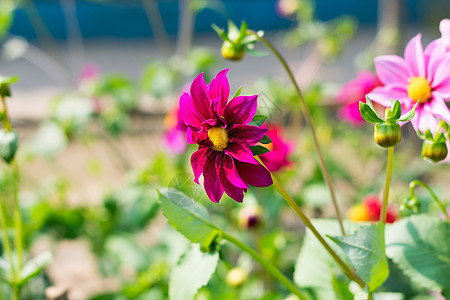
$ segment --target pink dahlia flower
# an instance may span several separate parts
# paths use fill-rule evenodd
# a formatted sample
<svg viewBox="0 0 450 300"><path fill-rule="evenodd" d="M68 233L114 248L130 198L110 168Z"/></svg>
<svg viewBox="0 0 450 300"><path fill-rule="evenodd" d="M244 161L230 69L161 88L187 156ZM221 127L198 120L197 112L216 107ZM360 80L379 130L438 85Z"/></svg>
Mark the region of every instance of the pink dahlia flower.
<svg viewBox="0 0 450 300"><path fill-rule="evenodd" d="M225 69L217 74L210 84L206 85L202 73L195 78L190 87L190 93L184 93L180 99L180 106L181 118L187 126L186 136L188 143L200 145L197 151L192 154L191 161L196 183L199 184L199 178L202 173L205 180L203 184L208 197L214 202L219 202L224 192L238 202L243 202L243 194L250 185L258 187L265 187L273 184L270 172L255 159L249 146L257 144L268 130L247 124L254 118L257 106L257 95L251 96L239 96L228 101L230 89L226 75L229 69Z"/></svg>
<svg viewBox="0 0 450 300"><path fill-rule="evenodd" d="M375 58L375 65L378 77L384 86L376 88L367 95L370 99L384 106L391 106L391 98L401 101L403 111L407 111L411 109L418 100L419 102L415 116L411 121L414 129L424 131L428 128L432 131L436 130L440 119L450 123L450 112L445 103L450 97L450 54L437 51L428 51L428 47L424 53L421 41L421 36L419 33L409 42L405 49L404 58L394 55L386 55Z"/></svg>
<svg viewBox="0 0 450 300"><path fill-rule="evenodd" d="M439 28L441 33L441 38L435 40L429 44L425 50L425 55L431 55L431 53L435 51L439 53L441 53L450 52L450 19L445 19L441 20Z"/></svg>
<svg viewBox="0 0 450 300"><path fill-rule="evenodd" d="M187 126L186 126L181 117L181 113L179 109L178 105L173 109L166 115L165 122L165 128L166 130L164 136L164 140L166 147L170 151L175 154L179 154L183 153L186 149L186 138L185 138Z"/></svg>
<svg viewBox="0 0 450 300"><path fill-rule="evenodd" d="M359 110L359 101L365 102L365 98L368 93L372 91L376 87L381 86L381 82L380 82L375 74L367 70L363 70L358 73L356 78L343 85L340 89L337 96L337 100L343 105L338 112L338 116L342 119L347 121L354 126L362 125L364 121Z"/></svg>
<svg viewBox="0 0 450 300"><path fill-rule="evenodd" d="M261 160L268 169L272 172L277 171L284 167L291 165L291 163L288 159L289 154L293 151L293 144L285 141L282 136L282 127L275 125L268 125L268 132L265 134L272 140L271 144L263 145L271 151L259 156Z"/></svg>

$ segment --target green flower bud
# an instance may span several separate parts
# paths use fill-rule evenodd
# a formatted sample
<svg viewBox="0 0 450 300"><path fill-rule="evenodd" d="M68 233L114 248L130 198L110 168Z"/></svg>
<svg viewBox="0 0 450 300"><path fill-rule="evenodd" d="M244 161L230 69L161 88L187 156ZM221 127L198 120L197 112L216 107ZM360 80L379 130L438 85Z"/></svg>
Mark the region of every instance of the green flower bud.
<svg viewBox="0 0 450 300"><path fill-rule="evenodd" d="M401 130L400 125L399 125L395 123L394 124L388 123L384 123L380 124L376 124L375 127L374 135L374 139L377 144L382 147L387 148L397 145L401 140Z"/></svg>
<svg viewBox="0 0 450 300"><path fill-rule="evenodd" d="M446 143L443 141L434 141L426 140L423 142L422 151L422 159L431 161L435 163L439 162L443 160L447 157L448 151Z"/></svg>
<svg viewBox="0 0 450 300"><path fill-rule="evenodd" d="M224 41L221 48L221 54L223 58L236 61L240 60L244 57L245 51L245 50L244 46L240 45L233 44L227 41Z"/></svg>
<svg viewBox="0 0 450 300"><path fill-rule="evenodd" d="M419 213L420 209L420 203L417 198L413 197L407 197L403 199L402 200L400 206L400 211L402 215L407 216L412 215L410 214L415 214Z"/></svg>

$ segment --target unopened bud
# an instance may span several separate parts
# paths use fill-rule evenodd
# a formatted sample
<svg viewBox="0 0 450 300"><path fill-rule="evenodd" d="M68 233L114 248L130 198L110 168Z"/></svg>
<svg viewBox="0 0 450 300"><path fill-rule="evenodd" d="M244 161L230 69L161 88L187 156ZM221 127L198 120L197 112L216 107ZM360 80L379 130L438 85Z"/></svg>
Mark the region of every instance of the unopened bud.
<svg viewBox="0 0 450 300"><path fill-rule="evenodd" d="M398 144L401 140L401 129L399 124L395 123L392 124L388 123L383 123L381 124L376 124L375 126L374 137L375 142L380 146L386 148L392 147Z"/></svg>
<svg viewBox="0 0 450 300"><path fill-rule="evenodd" d="M447 157L448 151L447 146L445 142L441 141L436 142L436 141L425 140L423 143L422 150L422 159L431 161L435 163L439 162L443 160Z"/></svg>
<svg viewBox="0 0 450 300"><path fill-rule="evenodd" d="M233 44L225 40L221 48L221 54L223 58L236 61L240 60L244 57L245 53L245 49L244 46L240 45Z"/></svg>

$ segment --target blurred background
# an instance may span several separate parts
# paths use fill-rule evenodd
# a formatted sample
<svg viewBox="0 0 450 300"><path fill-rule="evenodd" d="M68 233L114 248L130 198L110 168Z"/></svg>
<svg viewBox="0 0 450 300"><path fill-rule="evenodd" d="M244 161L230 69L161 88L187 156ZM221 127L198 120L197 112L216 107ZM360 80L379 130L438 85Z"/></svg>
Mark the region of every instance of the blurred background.
<svg viewBox="0 0 450 300"><path fill-rule="evenodd" d="M71 291L70 299L86 299L99 295L98 299L165 299L169 266L176 260L185 244L173 230L167 228L165 219L158 210L156 187L178 186L190 175L189 156L195 148L187 148L183 139L174 146L166 135L176 124L178 97L198 73L204 72L207 83L221 69L228 68L232 92L242 85L244 94L259 94L259 111L269 116L269 121L285 126L286 136L296 147L292 160L296 166L283 175L295 197L317 217L331 216L328 195L315 160L315 155L293 91L281 66L261 45L256 45L257 56L248 55L240 62L225 61L220 55L221 40L211 28L211 23L225 29L229 19L238 26L245 20L251 30L262 30L287 58L305 94L313 116L344 207L349 207L382 184L383 155L373 142L371 128L354 127L339 116L340 103L336 99L340 86L354 77L361 70L374 70L373 57L382 54L402 54L405 44L418 32L422 32L424 44L440 36L439 23L450 11L450 2L445 0L246 0L110 0L0 0L0 74L4 76L20 76L20 81L12 87L12 98L8 100L12 121L20 136L20 163L25 173L21 195L28 221L29 245L33 254L47 247L54 251L55 258L45 275L35 286L54 286ZM429 168L420 158L420 143L411 129L404 131L404 140L412 140L398 147L410 156L398 159L398 164L411 167L399 172L397 203L406 188L405 183L414 178L445 179L439 172L428 175ZM283 217L284 227L291 229L300 226L287 215ZM230 219L235 220L233 202L226 198L218 207L231 206ZM30 288L28 299L45 299ZM279 216L279 206L273 204L268 213ZM282 260L286 269L292 268L294 258ZM256 192L249 195L259 201L265 197ZM284 236L289 244L293 236ZM437 167L438 171L446 171L445 167Z"/></svg>

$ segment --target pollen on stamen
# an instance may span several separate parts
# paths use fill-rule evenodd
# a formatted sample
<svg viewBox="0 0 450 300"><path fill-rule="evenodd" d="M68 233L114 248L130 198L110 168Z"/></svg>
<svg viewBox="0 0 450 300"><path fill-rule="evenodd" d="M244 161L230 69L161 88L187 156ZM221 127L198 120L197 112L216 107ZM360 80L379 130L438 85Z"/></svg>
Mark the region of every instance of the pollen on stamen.
<svg viewBox="0 0 450 300"><path fill-rule="evenodd" d="M213 146L211 146L212 149L216 151L222 151L226 148L228 147L229 137L227 131L221 127L211 127L208 132L208 136L209 140L213 143Z"/></svg>
<svg viewBox="0 0 450 300"><path fill-rule="evenodd" d="M414 100L415 101L419 101L419 103L424 103L428 102L431 98L432 94L431 93L431 88L429 83L425 78L419 77L413 77L410 81L409 86L408 84L407 90L408 96Z"/></svg>

